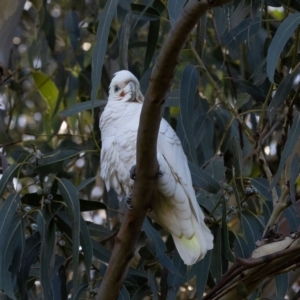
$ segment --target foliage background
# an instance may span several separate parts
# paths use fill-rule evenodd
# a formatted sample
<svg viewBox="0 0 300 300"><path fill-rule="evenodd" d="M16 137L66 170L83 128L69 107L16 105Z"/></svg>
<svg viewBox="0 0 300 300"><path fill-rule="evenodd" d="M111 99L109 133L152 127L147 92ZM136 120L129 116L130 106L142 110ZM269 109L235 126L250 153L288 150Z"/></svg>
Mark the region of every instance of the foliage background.
<svg viewBox="0 0 300 300"><path fill-rule="evenodd" d="M106 269L115 237L122 221L124 203L119 204L113 191L106 192L99 176L99 153L101 146L98 120L106 98L110 79L116 70L127 68L140 79L143 94L147 88L153 63L167 34L182 10L185 1L100 1L89 0L83 1L43 0L25 1L20 1L15 6L6 0L1 2L0 36L2 41L11 41L0 45L1 78L0 95L0 134L2 169L0 184L1 207L0 218L0 286L2 299L94 299ZM297 246L299 222L297 202L299 195L297 183L300 163L299 72L299 2L279 0L259 1L243 0L213 9L201 18L182 51L171 89L167 95L164 116L176 130L188 157L198 201L207 215L207 221L215 237L215 246L202 261L188 268L182 263L167 232L149 220L145 222L131 267L120 294L120 299L202 299L203 294L218 285L237 257L249 258L256 247L256 242L264 237L263 243L279 243L293 231L293 242ZM277 268L264 264L252 274L246 273L236 281L232 280L225 288L224 299L243 298L298 299L298 253ZM252 285L253 278L259 278L259 283Z"/></svg>

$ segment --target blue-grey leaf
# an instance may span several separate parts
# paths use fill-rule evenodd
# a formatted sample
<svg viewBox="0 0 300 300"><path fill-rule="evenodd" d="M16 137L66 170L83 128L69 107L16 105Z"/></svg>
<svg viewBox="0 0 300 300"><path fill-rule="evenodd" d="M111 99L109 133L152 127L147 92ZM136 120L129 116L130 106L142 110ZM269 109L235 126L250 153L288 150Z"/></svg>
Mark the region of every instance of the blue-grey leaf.
<svg viewBox="0 0 300 300"><path fill-rule="evenodd" d="M69 215L71 221L72 227L72 248L73 264L72 262L73 268L73 277L74 285L77 286L78 274L78 261L79 257L80 223L80 216L81 218L79 202L78 193L74 185L68 180L64 178L60 178L62 179L58 179L58 184L59 190L67 206L67 211Z"/></svg>
<svg viewBox="0 0 300 300"><path fill-rule="evenodd" d="M0 180L0 197L2 197L6 189L8 183L18 172L22 166L22 164L13 164L7 168L4 172Z"/></svg>
<svg viewBox="0 0 300 300"><path fill-rule="evenodd" d="M292 159L290 167L289 182L290 193L291 199L293 204L295 204L296 198L296 188L295 190L296 181L299 175L300 165L300 158L298 153L295 153Z"/></svg>
<svg viewBox="0 0 300 300"><path fill-rule="evenodd" d="M196 273L196 281L197 295L197 299L202 299L204 293L209 272L212 254L212 252L211 250L207 252L205 256L200 262L196 263L195 267Z"/></svg>
<svg viewBox="0 0 300 300"><path fill-rule="evenodd" d="M267 72L269 80L274 83L274 75L277 64L281 53L287 42L290 38L297 27L300 23L300 13L294 13L285 18L284 20L280 25L277 30L274 36L268 49L267 58Z"/></svg>
<svg viewBox="0 0 300 300"><path fill-rule="evenodd" d="M172 27L173 27L176 21L181 13L181 12L186 1L187 0L174 0L172 1L168 1L168 11L170 20Z"/></svg>
<svg viewBox="0 0 300 300"><path fill-rule="evenodd" d="M199 78L198 71L196 67L192 65L187 65L184 70L182 75L180 87L180 113L184 134L186 138L189 148L189 152L194 163L197 163L197 158L196 149L194 141L193 130L193 126L191 120L193 119L195 94L196 94L198 83Z"/></svg>
<svg viewBox="0 0 300 300"><path fill-rule="evenodd" d="M59 115L63 117L67 117L75 115L83 111L95 108L107 104L107 100L94 100L93 102L91 101L87 101L80 103L74 105L70 107L66 110L59 112Z"/></svg>
<svg viewBox="0 0 300 300"><path fill-rule="evenodd" d="M235 79L233 80L237 83L238 89L238 90L244 93L246 93L252 96L255 100L263 102L265 100L266 96L263 90L259 87L255 85L248 81L240 79Z"/></svg>
<svg viewBox="0 0 300 300"><path fill-rule="evenodd" d="M228 32L221 38L221 42L225 44L229 47L236 47L241 43L246 40L251 36L257 33L259 30L261 26L261 18L259 17L253 19L252 17L248 17L237 26L230 31Z"/></svg>
<svg viewBox="0 0 300 300"><path fill-rule="evenodd" d="M158 232L157 232L147 219L144 220L143 228L148 238L152 244L155 252L156 257L162 265L172 272L177 272L176 268L175 267L170 258L166 255L167 250L166 246Z"/></svg>
<svg viewBox="0 0 300 300"><path fill-rule="evenodd" d="M191 173L193 184L195 184L197 187L202 189L208 192L210 192L215 194L216 193L220 190L220 186L218 182L208 174L208 173L201 169L193 163L189 161L189 168Z"/></svg>
<svg viewBox="0 0 300 300"><path fill-rule="evenodd" d="M97 29L96 39L96 43L92 59L92 74L91 79L92 83L91 98L92 108L94 105L94 103L97 97L98 89L99 85L101 81L102 69L106 51L106 47L108 39L111 23L116 11L117 6L120 0L112 0L106 2L104 8L99 15L98 20L99 18L99 23Z"/></svg>
<svg viewBox="0 0 300 300"><path fill-rule="evenodd" d="M282 153L279 165L277 169L277 171L273 178L273 180L271 184L270 189L272 189L278 181L282 172L283 169L286 163L287 158L291 155L294 149L300 135L300 116L298 113L297 117L294 117L292 126L291 127L288 133L288 137Z"/></svg>
<svg viewBox="0 0 300 300"><path fill-rule="evenodd" d="M294 77L293 74L288 74L282 81L278 87L277 91L273 97L271 102L268 108L267 114L271 125L273 124L274 118L276 114L277 109L278 109L282 106L288 95L291 91L293 86L293 81Z"/></svg>
<svg viewBox="0 0 300 300"><path fill-rule="evenodd" d="M286 271L286 273L278 274L280 275L275 276L276 288L276 293L278 297L282 297L284 300L288 291L289 283L289 275Z"/></svg>
<svg viewBox="0 0 300 300"><path fill-rule="evenodd" d="M130 296L129 293L124 285L123 285L120 291L118 298L118 300L130 300Z"/></svg>

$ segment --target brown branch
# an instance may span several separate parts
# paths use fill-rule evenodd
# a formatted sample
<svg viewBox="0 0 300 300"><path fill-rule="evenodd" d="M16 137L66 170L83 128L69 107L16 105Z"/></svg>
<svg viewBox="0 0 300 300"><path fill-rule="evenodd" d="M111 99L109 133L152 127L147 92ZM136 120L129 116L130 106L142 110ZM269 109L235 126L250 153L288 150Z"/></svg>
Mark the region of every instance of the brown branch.
<svg viewBox="0 0 300 300"><path fill-rule="evenodd" d="M158 131L162 115L162 107L164 102L164 98L170 86L182 47L200 17L209 9L213 7L223 5L233 0L226 0L204 1L190 0L184 8L176 23L169 33L162 47L153 69L148 89L146 93L139 126L137 141L137 151L136 180L132 194L132 198L134 209L126 212L125 218L118 234L116 240L109 264L103 279L98 293L96 299L108 299L112 300L117 298L120 289L126 276L130 261L133 256L137 239L140 233L143 222L151 202L154 197L154 193L156 186L156 176L158 169L157 156L156 152Z"/></svg>

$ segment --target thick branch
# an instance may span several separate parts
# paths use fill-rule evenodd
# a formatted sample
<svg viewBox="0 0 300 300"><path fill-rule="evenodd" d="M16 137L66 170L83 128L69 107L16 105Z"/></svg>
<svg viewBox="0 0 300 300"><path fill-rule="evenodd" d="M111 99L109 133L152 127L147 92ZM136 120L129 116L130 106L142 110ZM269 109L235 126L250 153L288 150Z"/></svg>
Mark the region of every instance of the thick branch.
<svg viewBox="0 0 300 300"><path fill-rule="evenodd" d="M124 221L116 238L116 241L109 264L96 299L116 299L118 295L129 266L142 225L148 209L153 198L156 185L156 176L158 169L157 157L156 152L158 131L162 115L162 109L165 95L169 88L171 83L181 50L189 34L192 30L201 16L209 9L215 6L219 6L232 1L232 0L199 1L195 0L190 0L186 5L176 23L169 33L162 47L153 69L148 89L146 93L139 126L137 141L137 151L136 180L132 194L132 198L134 209L126 213Z"/></svg>

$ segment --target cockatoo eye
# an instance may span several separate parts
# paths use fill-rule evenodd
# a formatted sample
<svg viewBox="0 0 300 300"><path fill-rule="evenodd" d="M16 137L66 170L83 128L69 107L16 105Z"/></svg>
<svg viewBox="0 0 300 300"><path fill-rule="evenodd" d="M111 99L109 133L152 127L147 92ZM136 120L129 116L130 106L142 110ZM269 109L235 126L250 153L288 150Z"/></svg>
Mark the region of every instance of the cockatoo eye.
<svg viewBox="0 0 300 300"><path fill-rule="evenodd" d="M114 92L117 93L120 89L120 88L117 84L114 88Z"/></svg>

